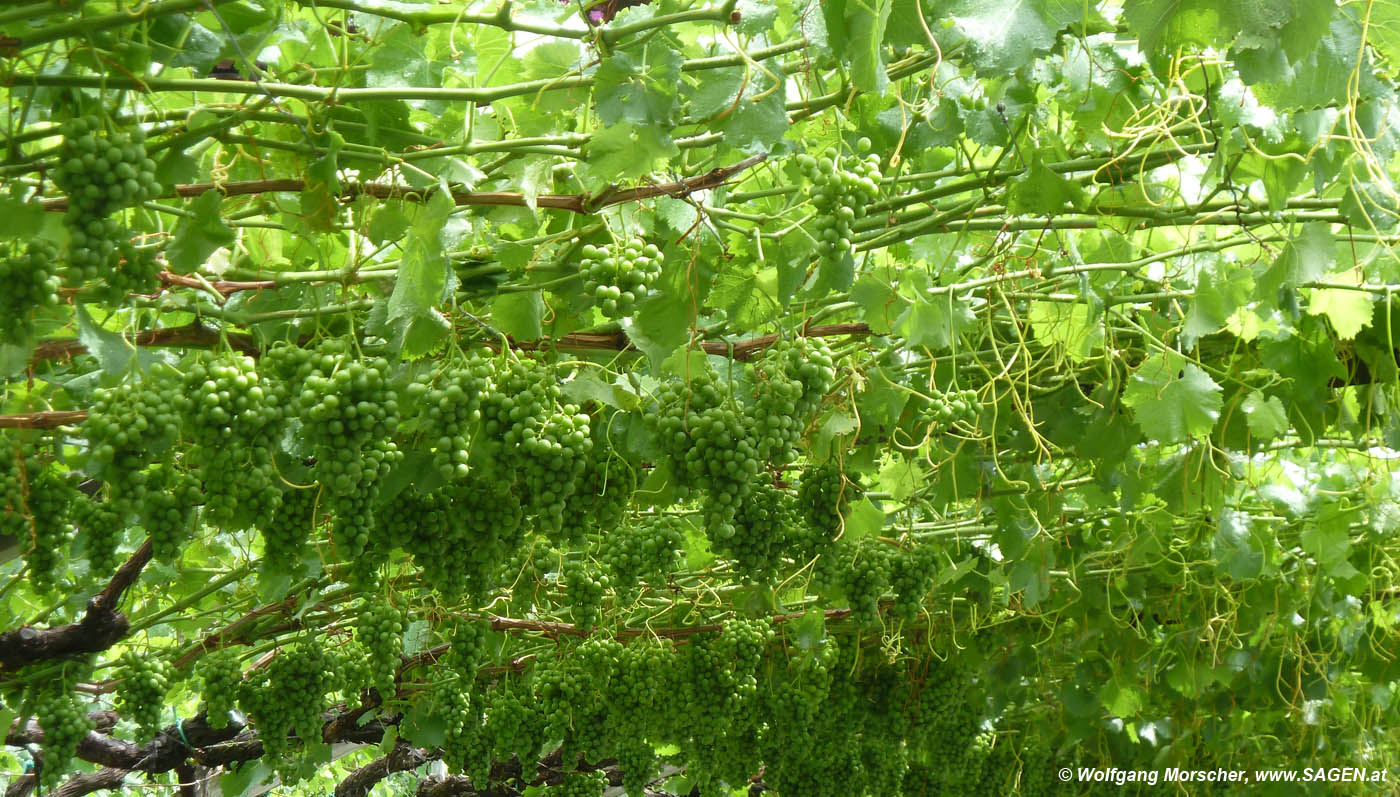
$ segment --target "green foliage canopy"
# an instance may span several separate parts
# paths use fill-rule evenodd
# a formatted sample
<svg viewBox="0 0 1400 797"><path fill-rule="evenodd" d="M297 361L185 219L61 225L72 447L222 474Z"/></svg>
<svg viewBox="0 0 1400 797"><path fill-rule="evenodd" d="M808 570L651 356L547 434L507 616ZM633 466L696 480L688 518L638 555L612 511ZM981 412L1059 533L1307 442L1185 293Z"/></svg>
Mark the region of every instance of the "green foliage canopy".
<svg viewBox="0 0 1400 797"><path fill-rule="evenodd" d="M1061 766L1196 770L1347 766L1396 775L1400 718L1400 494L1396 290L1400 288L1394 60L1400 56L1400 6L1392 2L865 0L436 3L389 0L29 0L0 8L4 152L0 164L0 546L0 718L12 788L76 795L152 779L216 783L223 793L632 794L775 790L783 795L1085 793L1054 776Z"/></svg>

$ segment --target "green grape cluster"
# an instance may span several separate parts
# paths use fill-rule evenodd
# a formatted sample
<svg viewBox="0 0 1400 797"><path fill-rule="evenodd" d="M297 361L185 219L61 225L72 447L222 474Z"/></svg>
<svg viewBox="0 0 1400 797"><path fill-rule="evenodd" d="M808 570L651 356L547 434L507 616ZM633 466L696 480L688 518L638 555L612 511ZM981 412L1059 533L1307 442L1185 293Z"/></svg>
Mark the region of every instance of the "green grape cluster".
<svg viewBox="0 0 1400 797"><path fill-rule="evenodd" d="M768 618L739 619L735 618L724 621L715 646L727 659L727 667L739 675L751 674L758 669L767 645L776 635Z"/></svg>
<svg viewBox="0 0 1400 797"><path fill-rule="evenodd" d="M467 594L479 605L486 603L495 586L494 576L502 564L523 541L526 532L525 513L520 499L509 484L475 476L447 489L447 512L444 532L435 539L424 539L420 529L419 546L413 550L415 558L423 569L425 580L447 596Z"/></svg>
<svg viewBox="0 0 1400 797"><path fill-rule="evenodd" d="M339 557L351 563L350 582L362 585L373 579L376 562L366 554L375 525L374 507L381 480L403 456L391 438L399 419L398 401L388 378L389 363L381 357L356 358L347 340L329 338L313 349L274 347L269 368L288 382L279 393L285 394L315 455L315 477L326 488L322 497L334 518L332 532Z"/></svg>
<svg viewBox="0 0 1400 797"><path fill-rule="evenodd" d="M934 392L931 403L924 411L925 421L928 425L943 428L960 423L970 425L975 424L980 413L980 403L975 390L968 389L946 392Z"/></svg>
<svg viewBox="0 0 1400 797"><path fill-rule="evenodd" d="M328 653L329 664L335 676L330 691L340 692L346 701L360 701L363 691L371 686L373 678L370 661L372 655L358 639L350 638Z"/></svg>
<svg viewBox="0 0 1400 797"><path fill-rule="evenodd" d="M828 637L814 650L804 652L788 660L786 669L778 675L776 687L769 693L770 708L775 714L775 730L782 732L809 726L820 714L830 693L840 648L835 637Z"/></svg>
<svg viewBox="0 0 1400 797"><path fill-rule="evenodd" d="M969 700L970 686L967 676L952 665L940 665L931 669L924 677L921 689L904 702L903 711L909 732L909 742L919 750L922 757L940 778L952 780L957 778L962 770L964 751L968 749L977 733L977 717Z"/></svg>
<svg viewBox="0 0 1400 797"><path fill-rule="evenodd" d="M106 483L109 499L122 514L136 510L145 491L145 466L177 441L181 436L180 385L172 372L159 367L141 380L97 391L82 428L98 476Z"/></svg>
<svg viewBox="0 0 1400 797"><path fill-rule="evenodd" d="M818 244L818 255L824 259L835 259L850 253L852 246L853 224L865 215L869 205L878 199L881 176L879 155L870 152L871 142L863 137L857 143L857 150L864 154L814 157L806 154L798 156L797 163L803 174L813 184L812 205L816 213L813 224Z"/></svg>
<svg viewBox="0 0 1400 797"><path fill-rule="evenodd" d="M216 449L232 445L265 446L276 437L275 425L282 414L273 394L259 377L254 360L244 354L201 355L187 366L183 379L182 406L186 413L184 428L193 443L204 448Z"/></svg>
<svg viewBox="0 0 1400 797"><path fill-rule="evenodd" d="M756 772L760 764L758 754L759 708L758 665L772 630L767 620L732 620L725 621L720 634L697 637L687 646L679 666L680 700L686 720L685 726L673 729L681 735L682 754L695 763L697 778L702 783L716 778L730 782L739 782Z"/></svg>
<svg viewBox="0 0 1400 797"><path fill-rule="evenodd" d="M642 793L655 768L656 756L648 737L655 738L664 732L663 724L656 719L664 714L673 691L673 681L677 658L674 645L669 639L645 637L634 641L617 654L616 671L605 699L611 710L608 720L613 729L615 737L611 746L623 775L623 784L629 793Z"/></svg>
<svg viewBox="0 0 1400 797"><path fill-rule="evenodd" d="M470 436L481 420L481 401L490 384L490 362L475 357L465 363L452 367L442 374L431 389L426 389L423 415L429 434L437 436L433 443L434 463L446 480L465 479L469 472ZM422 388L410 390L410 395Z"/></svg>
<svg viewBox="0 0 1400 797"><path fill-rule="evenodd" d="M125 527L123 520L110 502L84 499L76 497L70 507L70 519L79 532L93 577L99 579L111 574L120 564L117 552L122 540Z"/></svg>
<svg viewBox="0 0 1400 797"><path fill-rule="evenodd" d="M673 474L680 479L682 488L705 487L705 497L701 507L706 531L712 538L733 536L733 519L762 466L748 410L723 391L712 369L706 367L693 374L689 384L669 383L658 392L659 410L647 417L658 443L670 460Z"/></svg>
<svg viewBox="0 0 1400 797"><path fill-rule="evenodd" d="M831 795L878 793L869 788L861 750L870 736L889 724L888 701L880 699L885 689L871 689L868 670L858 670L858 647L850 644L829 651L830 638L817 653L816 661L790 662L788 670L775 672L785 683L773 684L767 689L769 708L775 712L761 736L765 754L765 781L783 793ZM804 706L804 691L813 701L824 690L818 707Z"/></svg>
<svg viewBox="0 0 1400 797"><path fill-rule="evenodd" d="M560 739L568 736L573 725L573 715L576 708L582 709L586 688L583 679L576 667L569 667L567 659L557 656L539 661L535 669L532 686L534 704L544 727L547 738Z"/></svg>
<svg viewBox="0 0 1400 797"><path fill-rule="evenodd" d="M656 247L636 237L625 242L619 242L607 248L590 245L583 247L579 273L583 276L585 294L593 297L603 315L610 318L623 318L632 313L636 303L646 295L661 273L661 251Z"/></svg>
<svg viewBox="0 0 1400 797"><path fill-rule="evenodd" d="M600 770L576 771L567 773L559 784L548 788L546 793L551 797L600 797L606 790L609 784L606 774Z"/></svg>
<svg viewBox="0 0 1400 797"><path fill-rule="evenodd" d="M258 526L264 542L261 568L266 572L294 572L303 558L315 523L315 513L320 497L320 489L312 488L291 488L284 491L276 504L276 509Z"/></svg>
<svg viewBox="0 0 1400 797"><path fill-rule="evenodd" d="M502 760L516 756L523 761L536 760L541 747L545 730L540 713L534 709L534 702L528 690L510 681L504 681L497 684L488 694L484 732L486 737L491 740L494 755Z"/></svg>
<svg viewBox="0 0 1400 797"><path fill-rule="evenodd" d="M206 520L215 524L227 524L241 519L258 526L270 519L281 499L273 459L282 413L273 389L259 376L254 361L243 354L200 357L188 366L183 382L184 431L194 444L188 453L204 482Z"/></svg>
<svg viewBox="0 0 1400 797"><path fill-rule="evenodd" d="M204 703L207 720L211 728L220 729L227 727L231 712L235 707L242 676L241 666L236 651L231 648L224 648L203 656L195 665L195 674L200 686L200 693Z"/></svg>
<svg viewBox="0 0 1400 797"><path fill-rule="evenodd" d="M350 350L349 342L341 339L329 339L304 354L312 368L301 384L300 392L295 399L295 407L303 423L303 431L319 455L324 452L339 450L355 452L374 442L389 438L397 425L399 416L398 402L389 382L387 360L379 357L357 359ZM335 489L352 484L353 470L348 468L342 471L332 471L329 487Z"/></svg>
<svg viewBox="0 0 1400 797"><path fill-rule="evenodd" d="M737 511L733 525L734 533L727 537L711 538L711 548L717 554L734 560L737 571L750 580L757 582L766 582L775 575L787 542L788 530L798 522L794 498L770 483L763 482L756 485Z"/></svg>
<svg viewBox="0 0 1400 797"><path fill-rule="evenodd" d="M579 700L572 708L569 727L563 738L562 752L565 760L573 760L579 752L588 760L598 760L605 757L611 739L617 731L613 724L612 707L607 703L611 685L618 673L623 647L618 641L603 635L591 635L565 654L567 658L565 666L575 682Z"/></svg>
<svg viewBox="0 0 1400 797"><path fill-rule="evenodd" d="M432 691L433 712L441 719L445 732L442 746L443 760L450 771L465 772L474 785L484 786L490 782L491 754L490 744L483 734L482 719L483 702L460 679L451 678L438 683Z"/></svg>
<svg viewBox="0 0 1400 797"><path fill-rule="evenodd" d="M454 483L425 495L411 489L401 492L382 507L379 520L386 542L403 549L412 555L427 585L454 600L465 594L482 603L495 586L495 576L502 566L521 545L525 531L523 509L511 485L473 474L464 481Z"/></svg>
<svg viewBox="0 0 1400 797"><path fill-rule="evenodd" d="M324 494L333 515L332 536L340 557L352 563L348 578L351 584L362 586L372 583L379 560L371 555L371 538L375 528L375 506L381 481L403 456L392 440L377 440L358 451L320 449L336 458L328 460L318 457L317 470L332 474L321 482L327 487ZM330 488L332 482L339 488Z"/></svg>
<svg viewBox="0 0 1400 797"><path fill-rule="evenodd" d="M68 279L75 284L98 278L128 259L128 267L118 281L134 284L139 281L139 272L149 268L146 264L129 262L139 254L122 245L127 236L118 222L107 217L116 211L139 204L159 194L161 187L155 176L156 164L146 154L144 130L138 127L130 131L104 134L102 121L93 115L72 119L63 125L58 166L53 173L54 183L69 197L64 222L69 232Z"/></svg>
<svg viewBox="0 0 1400 797"><path fill-rule="evenodd" d="M524 533L519 544L502 559L495 573L491 574L494 583L509 588L518 596L526 596L534 594L547 579L549 563L542 553L548 550L547 546L539 537Z"/></svg>
<svg viewBox="0 0 1400 797"><path fill-rule="evenodd" d="M160 274L164 266L159 259L160 248L155 245L139 245L121 233L119 229L113 233L120 236L115 242L115 256L105 255L110 266L101 285L94 288L91 294L100 302L119 303L132 294L152 294L161 287ZM112 220L105 220L104 226L110 225Z"/></svg>
<svg viewBox="0 0 1400 797"><path fill-rule="evenodd" d="M26 553L30 582L41 591L46 592L53 587L57 577L59 564L66 559L66 552L72 531L69 521L69 508L81 496L71 483L49 467L30 477L27 503L32 539Z"/></svg>
<svg viewBox="0 0 1400 797"><path fill-rule="evenodd" d="M1037 734L1030 737L1021 750L1021 764L1019 772L1019 793L1024 797L1048 797L1061 792L1061 785L1052 774L1055 770L1049 745L1041 735Z"/></svg>
<svg viewBox="0 0 1400 797"><path fill-rule="evenodd" d="M802 540L802 553L807 556L818 554L840 533L851 505L860 495L859 485L845 477L838 463L833 460L822 463L809 463L803 470L798 481L797 502L800 513L809 533Z"/></svg>
<svg viewBox="0 0 1400 797"><path fill-rule="evenodd" d="M177 562L195 530L195 513L197 505L202 501L202 494L198 480L186 472L169 465L156 465L149 469L141 505L143 522L152 544L153 555L158 561Z"/></svg>
<svg viewBox="0 0 1400 797"><path fill-rule="evenodd" d="M284 777L295 777L295 767L289 766L286 757L291 749L292 742L289 735L294 731L303 739L320 741L323 723L322 714L327 706L327 696L341 680L333 669L338 659L327 651L319 640L308 640L280 650L267 667L254 672L261 677L244 679L239 692L239 705L259 730L259 737L271 762Z"/></svg>
<svg viewBox="0 0 1400 797"><path fill-rule="evenodd" d="M838 590L846 596L852 611L852 619L860 625L867 627L879 626L880 620L879 600L889 588L894 554L887 546L876 542L852 543L843 539L835 543L819 559L813 576L819 591Z"/></svg>
<svg viewBox="0 0 1400 797"><path fill-rule="evenodd" d="M655 752L651 744L640 734L624 734L614 742L614 756L622 775L622 784L627 794L645 794L646 784L652 780L656 762Z"/></svg>
<svg viewBox="0 0 1400 797"><path fill-rule="evenodd" d="M866 781L866 791L871 794L901 795L903 783L908 769L908 751L902 740L892 733L881 734L868 732L860 745L860 766ZM997 797L1009 792L996 792Z"/></svg>
<svg viewBox="0 0 1400 797"><path fill-rule="evenodd" d="M581 641L570 654L571 663L576 666L589 689L605 694L618 672L624 647L619 641L603 635L592 635Z"/></svg>
<svg viewBox="0 0 1400 797"><path fill-rule="evenodd" d="M66 265L63 274L65 280L73 285L96 279L119 263L122 256L120 246L125 240L128 231L115 218L89 217L70 208L65 217L65 224L69 234Z"/></svg>
<svg viewBox="0 0 1400 797"><path fill-rule="evenodd" d="M406 625L403 611L395 607L384 597L372 597L364 600L356 615L355 639L367 650L370 676L370 686L378 690L386 700L394 694L397 671L401 662L402 638Z"/></svg>
<svg viewBox="0 0 1400 797"><path fill-rule="evenodd" d="M39 308L58 304L61 281L58 275L59 258L57 249L47 241L35 238L30 240L22 253L7 243L0 243L0 284L6 287L0 295L0 342L21 344L33 334L33 311Z"/></svg>
<svg viewBox="0 0 1400 797"><path fill-rule="evenodd" d="M893 559L889 585L895 597L891 611L899 618L908 622L917 619L924 606L924 599L932 587L938 572L939 551L936 546L926 544L903 549Z"/></svg>
<svg viewBox="0 0 1400 797"><path fill-rule="evenodd" d="M536 528L551 538L559 537L563 527L567 500L576 490L593 446L589 417L575 405L560 403L561 391L551 371L534 360L512 360L496 371L491 388L483 398L482 415L483 456L492 460L492 468L499 472L514 472L521 477L522 502L536 519Z"/></svg>
<svg viewBox="0 0 1400 797"><path fill-rule="evenodd" d="M472 683L475 679L478 668L487 661L490 655L490 623L485 620L460 619L453 625L448 654L440 661L444 666L458 676L464 683Z"/></svg>
<svg viewBox="0 0 1400 797"><path fill-rule="evenodd" d="M159 194L161 187L155 176L156 163L145 154L145 131L137 126L129 132L105 134L99 117L89 115L70 120L61 127L63 137L58 155L59 164L52 174L55 184L68 195L70 216L81 219L106 217L117 210L138 204Z"/></svg>
<svg viewBox="0 0 1400 797"><path fill-rule="evenodd" d="M566 500L563 522L557 538L561 545L575 545L583 541L587 534L596 530L605 534L621 525L636 485L635 475L623 460L610 456L610 447L595 424L592 451L577 482L576 488Z"/></svg>
<svg viewBox="0 0 1400 797"><path fill-rule="evenodd" d="M685 526L681 519L667 515L653 515L615 529L604 536L600 558L612 575L611 583L621 591L635 592L644 581L665 582L680 565L680 553L685 544Z"/></svg>
<svg viewBox="0 0 1400 797"><path fill-rule="evenodd" d="M76 696L60 684L44 686L33 698L33 713L44 732L43 746L43 764L38 773L39 786L47 791L57 787L76 756L79 744L94 727Z"/></svg>
<svg viewBox="0 0 1400 797"><path fill-rule="evenodd" d="M833 354L828 346L819 340L804 337L775 343L754 368L756 387L752 414L758 440L759 457L776 465L786 464L796 457L798 443L805 427L813 420L825 397L834 385L836 373Z"/></svg>
<svg viewBox="0 0 1400 797"><path fill-rule="evenodd" d="M118 707L124 716L137 724L142 739L151 739L162 729L161 719L165 709L166 694L170 686L170 667L164 660L141 654L129 649L120 656L118 664L121 679L118 685L117 696Z"/></svg>
<svg viewBox="0 0 1400 797"><path fill-rule="evenodd" d="M575 405L563 405L559 414L551 415L534 436L521 441L519 460L526 502L533 511L538 529L564 543L569 541L562 539L568 499L575 493L592 449L589 417Z"/></svg>
<svg viewBox="0 0 1400 797"><path fill-rule="evenodd" d="M609 576L596 572L583 561L574 559L566 559L561 568L560 575L565 582L564 593L565 602L568 604L575 626L582 631L592 630L601 614L604 592L609 585Z"/></svg>
<svg viewBox="0 0 1400 797"><path fill-rule="evenodd" d="M617 673L612 683L612 702L640 733L653 728L657 714L663 711L672 689L671 676L676 667L677 655L674 643L667 638L642 637L628 644L618 656Z"/></svg>

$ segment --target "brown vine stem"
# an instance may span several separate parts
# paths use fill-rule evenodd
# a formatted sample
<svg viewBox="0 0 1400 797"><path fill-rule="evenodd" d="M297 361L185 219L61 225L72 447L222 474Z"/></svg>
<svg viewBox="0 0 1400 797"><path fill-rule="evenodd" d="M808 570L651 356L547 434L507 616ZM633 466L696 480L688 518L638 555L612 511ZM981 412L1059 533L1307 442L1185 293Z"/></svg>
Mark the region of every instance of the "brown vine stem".
<svg viewBox="0 0 1400 797"><path fill-rule="evenodd" d="M580 214L592 214L605 207L665 196L681 198L698 191L716 188L738 174L767 159L766 153L749 157L731 166L717 167L699 176L671 182L622 189L610 188L595 196L584 194L556 195L540 195L533 200L535 207L564 210ZM299 193L305 190L306 182L299 179L270 179L219 183L178 185L164 198L197 197L209 191L217 191L226 197L270 193ZM346 183L339 194L346 200L368 195L380 199L399 199L423 202L437 192L437 188L415 189L409 187L379 183ZM529 206L530 202L523 193L452 191L453 202L459 206ZM45 210L59 212L67 210L67 197L55 197L42 201Z"/></svg>
<svg viewBox="0 0 1400 797"><path fill-rule="evenodd" d="M512 341L512 346L519 350L540 350L545 349L630 351L636 348L623 332L608 334L573 333L559 338L530 341ZM127 340L134 345L153 346L177 346L181 345L216 346L222 338L218 332L196 324L177 328L150 330L135 335ZM87 416L87 410L63 410L0 415L0 428L49 429L81 423ZM733 357L740 361L746 361L778 341L779 334L770 334L735 342L707 341L700 343L700 348L708 354ZM86 351L86 346L79 340L42 341L35 350L32 360L58 359L75 356ZM806 337L858 336L872 334L866 323L853 322L811 326L800 333ZM230 334L226 337L232 346L255 356L260 352L252 336L244 334ZM486 345L495 347L489 340Z"/></svg>
<svg viewBox="0 0 1400 797"><path fill-rule="evenodd" d="M80 424L88 415L88 410L64 410L62 411L44 411L0 416L0 428L41 429L52 429L67 425Z"/></svg>
<svg viewBox="0 0 1400 797"><path fill-rule="evenodd" d="M252 335L240 333L229 333L222 338L218 331L196 322L185 326L144 330L125 339L127 343L134 346L160 347L165 346L191 346L200 347L217 345L225 337L231 346L243 352L256 355L261 351ZM58 339L38 342L31 357L31 361L38 361L69 358L85 353L88 347L77 339ZM223 286L246 283L217 283L213 286L218 290ZM74 421L64 421L58 424L80 422ZM0 418L0 428L6 424Z"/></svg>
<svg viewBox="0 0 1400 797"><path fill-rule="evenodd" d="M538 632L557 640L561 636L587 637L595 632L582 630L572 624L563 622L527 620L489 615L485 616L469 613L458 615L463 618L489 620L493 631L506 633L515 632ZM723 631L723 624L707 624L706 625L653 629L623 629L614 634L615 639L628 639L642 637L654 637L675 639ZM442 644L422 651L404 660L399 673L433 662L450 648L450 644ZM523 656L504 666L492 668L482 668L481 673L501 672L522 669L528 662L533 660L534 656ZM772 624L777 625L798 620L806 616L806 612L785 613L768 618ZM848 608L824 610L825 620L840 620L849 616L852 610Z"/></svg>
<svg viewBox="0 0 1400 797"><path fill-rule="evenodd" d="M83 653L95 653L106 649L125 636L130 624L128 618L115 608L123 594L139 577L152 555L152 542L148 538L116 572L104 589L90 599L83 617L78 623L40 630L27 625L0 634L0 670L12 672L34 662Z"/></svg>

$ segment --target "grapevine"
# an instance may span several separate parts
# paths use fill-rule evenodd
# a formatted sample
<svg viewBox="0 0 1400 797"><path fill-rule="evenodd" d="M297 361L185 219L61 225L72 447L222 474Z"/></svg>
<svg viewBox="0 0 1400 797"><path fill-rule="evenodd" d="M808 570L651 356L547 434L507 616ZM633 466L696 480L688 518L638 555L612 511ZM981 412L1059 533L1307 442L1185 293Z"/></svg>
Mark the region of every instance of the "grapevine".
<svg viewBox="0 0 1400 797"><path fill-rule="evenodd" d="M27 549L27 559L32 579L36 587L45 591L53 587L71 535L71 528L68 523L68 515L77 491L50 467L36 474L30 481L26 505L32 536Z"/></svg>
<svg viewBox="0 0 1400 797"><path fill-rule="evenodd" d="M39 769L38 778L42 788L51 789L57 787L77 752L79 743L93 727L80 701L60 684L42 689L33 699L34 714L41 728L45 729L43 766Z"/></svg>
<svg viewBox="0 0 1400 797"><path fill-rule="evenodd" d="M798 163L804 175L814 185L812 203L817 212L814 222L819 254L825 259L836 259L849 253L852 245L853 223L864 217L867 206L879 197L880 157L870 151L872 145L868 137L857 141L857 150L865 154L861 156L848 155L815 157L810 155L799 156Z"/></svg>
<svg viewBox="0 0 1400 797"><path fill-rule="evenodd" d="M1400 767L1396 712L1400 538L1400 327L1400 85L1396 3L1322 1L1203 15L1201 2L992 3L618 0L446 3L23 0L0 5L6 117L0 156L0 568L0 692L12 791L122 793L200 781L236 793L652 792L831 796L1109 793L1113 783L1058 784L1057 771L1208 771L1347 766L1381 776Z"/></svg>
<svg viewBox="0 0 1400 797"><path fill-rule="evenodd" d="M121 677L118 690L118 704L125 715L137 724L142 739L152 738L161 729L161 718L166 708L165 697L170 684L170 674L168 666L163 660L128 650L119 659L118 666Z"/></svg>
<svg viewBox="0 0 1400 797"><path fill-rule="evenodd" d="M74 500L70 505L70 519L78 531L88 560L94 575L100 578L109 575L119 564L117 552L124 536L125 526L123 519L108 501L93 500Z"/></svg>
<svg viewBox="0 0 1400 797"><path fill-rule="evenodd" d="M207 719L211 727L217 729L227 727L230 714L236 704L242 672L238 656L233 649L223 649L202 657L196 667L196 674L201 687L200 694L204 702Z"/></svg>
<svg viewBox="0 0 1400 797"><path fill-rule="evenodd" d="M859 486L848 481L838 464L833 461L819 464L811 463L803 471L799 479L797 497L798 506L807 527L807 533L802 536L804 555L819 553L844 527L844 522L850 506L859 495Z"/></svg>
<svg viewBox="0 0 1400 797"><path fill-rule="evenodd" d="M365 601L357 613L356 639L368 652L369 676L369 685L376 689L387 699L394 693L396 671L399 665L402 648L402 636L405 626L402 612L394 607L384 598L372 598Z"/></svg>
<svg viewBox="0 0 1400 797"><path fill-rule="evenodd" d="M685 542L684 523L677 518L665 516L656 516L614 529L605 536L601 559L612 575L610 583L620 591L634 594L644 581L663 583L680 564L680 552Z"/></svg>
<svg viewBox="0 0 1400 797"><path fill-rule="evenodd" d="M560 571L560 575L564 582L565 599L568 604L576 626L581 630L590 630L596 623L601 611L605 589L610 583L607 575L599 573L580 560L566 559Z"/></svg>
<svg viewBox="0 0 1400 797"><path fill-rule="evenodd" d="M163 561L177 561L196 530L195 511L203 497L197 480L188 473L168 465L156 465L146 474L141 513L146 530L150 537L155 557Z"/></svg>
<svg viewBox="0 0 1400 797"><path fill-rule="evenodd" d="M58 275L59 256L56 247L41 239L32 239L22 253L10 244L0 242L0 283L7 286L0 304L0 342L21 343L33 333L33 312L39 308L56 305L59 300L60 279Z"/></svg>
<svg viewBox="0 0 1400 797"><path fill-rule="evenodd" d="M583 259L580 264L580 272L584 279L584 293L593 297L603 316L617 318L631 315L637 301L644 298L661 273L661 254L658 248L639 239L632 239L607 249L591 245L585 246L582 251Z"/></svg>

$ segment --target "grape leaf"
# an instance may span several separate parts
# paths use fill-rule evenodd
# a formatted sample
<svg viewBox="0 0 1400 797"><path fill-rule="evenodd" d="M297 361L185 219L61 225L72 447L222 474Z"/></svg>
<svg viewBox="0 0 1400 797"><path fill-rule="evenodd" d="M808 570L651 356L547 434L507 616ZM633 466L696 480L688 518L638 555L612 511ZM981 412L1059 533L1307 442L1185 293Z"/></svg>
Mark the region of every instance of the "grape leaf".
<svg viewBox="0 0 1400 797"><path fill-rule="evenodd" d="M1242 404L1240 409L1246 414L1246 422L1251 434L1266 440L1278 437L1288 430L1288 422L1286 410L1282 402L1276 396L1266 396L1261 391L1255 390L1250 393Z"/></svg>
<svg viewBox="0 0 1400 797"><path fill-rule="evenodd" d="M972 62L984 73L1006 75L1029 64L1037 53L1047 52L1054 46L1058 32L1072 23L1084 20L1084 4L1073 0L960 0L941 12L951 20L954 30L963 36L972 50ZM924 6L927 12L934 5L927 2Z"/></svg>
<svg viewBox="0 0 1400 797"><path fill-rule="evenodd" d="M657 162L675 157L680 151L667 131L659 125L638 125L626 121L596 130L585 149L587 161L580 169L588 179L587 186L592 190L597 190L621 178L638 177L652 171Z"/></svg>
<svg viewBox="0 0 1400 797"><path fill-rule="evenodd" d="M1070 209L1082 208L1085 199L1083 189L1077 184L1050 169L1036 156L1030 168L1010 180L1007 190L1007 210L1014 215L1030 215L1053 216Z"/></svg>
<svg viewBox="0 0 1400 797"><path fill-rule="evenodd" d="M1211 0L1124 0L1123 16L1131 30L1137 34L1142 50L1149 54L1170 53L1181 47L1200 49L1228 44L1239 30L1232 5Z"/></svg>
<svg viewBox="0 0 1400 797"><path fill-rule="evenodd" d="M1182 364L1180 356L1170 355L1165 357L1154 357L1144 362L1132 376L1123 396L1123 403L1132 409L1138 425L1149 438L1161 442L1174 442L1206 436L1214 426L1223 404L1222 389L1205 371L1193 364Z"/></svg>
<svg viewBox="0 0 1400 797"><path fill-rule="evenodd" d="M928 299L918 298L894 326L894 333L906 336L908 346L927 346L937 351L950 349L959 334L972 328L976 321L969 303L949 294Z"/></svg>
<svg viewBox="0 0 1400 797"><path fill-rule="evenodd" d="M1312 289L1308 306L1309 314L1325 316L1331 323L1339 338L1343 340L1353 340L1362 329L1371 324L1374 307L1374 297L1367 292L1342 288L1330 289ZM1364 276L1354 269L1343 274L1334 275L1327 281L1334 284L1360 286Z"/></svg>
<svg viewBox="0 0 1400 797"><path fill-rule="evenodd" d="M210 189L191 202L188 208L190 215L182 218L176 226L174 236L165 253L172 272L179 274L187 274L200 268L216 249L232 244L236 238L234 230L225 224L220 215L221 193Z"/></svg>
<svg viewBox="0 0 1400 797"><path fill-rule="evenodd" d="M546 307L540 290L498 294L492 304L492 319L498 330L518 340L532 340L540 338L542 334L541 320Z"/></svg>
<svg viewBox="0 0 1400 797"><path fill-rule="evenodd" d="M605 60L596 72L594 87L598 116L607 125L625 122L643 125L665 122L670 116L678 92L682 59L678 52L662 41L649 46L640 54L624 51L617 52Z"/></svg>
<svg viewBox="0 0 1400 797"><path fill-rule="evenodd" d="M1095 350L1102 348L1104 341L1104 331L1102 325L1091 320L1087 304L1037 301L1031 304L1028 320L1036 337L1062 348L1069 359L1075 362L1084 362L1092 356Z"/></svg>
<svg viewBox="0 0 1400 797"><path fill-rule="evenodd" d="M886 26L891 10L891 0L845 0L844 21L849 40L852 71L852 83L858 90L883 93L888 83L882 55L882 47Z"/></svg>

